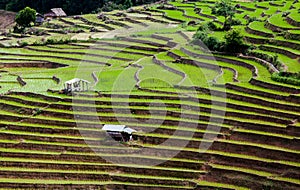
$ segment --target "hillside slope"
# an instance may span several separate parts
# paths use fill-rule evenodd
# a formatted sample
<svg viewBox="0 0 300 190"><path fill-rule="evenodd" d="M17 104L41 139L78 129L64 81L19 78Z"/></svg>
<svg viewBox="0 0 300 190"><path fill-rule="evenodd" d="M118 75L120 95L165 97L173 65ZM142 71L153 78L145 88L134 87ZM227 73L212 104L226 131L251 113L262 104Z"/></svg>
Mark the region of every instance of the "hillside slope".
<svg viewBox="0 0 300 190"><path fill-rule="evenodd" d="M3 30L9 28L14 22L15 17L16 13L2 10L0 10L0 30Z"/></svg>

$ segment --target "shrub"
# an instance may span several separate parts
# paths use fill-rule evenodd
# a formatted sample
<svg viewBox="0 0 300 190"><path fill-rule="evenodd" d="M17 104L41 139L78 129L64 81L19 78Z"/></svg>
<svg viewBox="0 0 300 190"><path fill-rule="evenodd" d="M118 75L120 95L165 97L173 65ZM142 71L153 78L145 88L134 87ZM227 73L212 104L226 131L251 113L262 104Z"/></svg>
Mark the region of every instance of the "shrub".
<svg viewBox="0 0 300 190"><path fill-rule="evenodd" d="M201 40L210 50L217 51L223 51L235 53L242 52L246 52L249 48L250 46L244 43L244 36L242 35L240 30L234 29L229 31L225 36L225 42L221 42L215 37L208 37L208 35L211 29L215 29L216 31L217 26L212 22L208 22L210 23L205 23L200 26L199 27L196 33L193 37L194 38L193 43L193 44L200 45L202 44L198 41Z"/></svg>
<svg viewBox="0 0 300 190"><path fill-rule="evenodd" d="M223 30L229 30L231 27L230 22L229 22L234 16L236 9L234 5L233 5L231 0L222 0L218 2L217 2L215 6L213 7L212 8L212 14L214 14L218 16L223 16L225 18L225 22L223 26Z"/></svg>
<svg viewBox="0 0 300 190"><path fill-rule="evenodd" d="M35 116L40 115L43 111L39 108L34 108L33 111L33 116Z"/></svg>
<svg viewBox="0 0 300 190"><path fill-rule="evenodd" d="M205 31L200 31L202 30L198 31L197 31L195 35L193 36L194 40L198 40L205 41L205 40L207 37L208 33Z"/></svg>
<svg viewBox="0 0 300 190"><path fill-rule="evenodd" d="M204 32L208 32L209 31L209 27L207 23L202 23L204 24L201 24L197 30L197 32L200 31Z"/></svg>
<svg viewBox="0 0 300 190"><path fill-rule="evenodd" d="M15 27L14 25L13 32L16 33L24 33L25 32L25 28L23 27L19 27L16 25Z"/></svg>
<svg viewBox="0 0 300 190"><path fill-rule="evenodd" d="M127 9L133 6L133 4L131 0L125 0L124 3L124 5L123 5L125 9Z"/></svg>
<svg viewBox="0 0 300 190"><path fill-rule="evenodd" d="M288 77L293 78L299 80L300 80L300 72L296 73L286 72L281 72L280 71L279 76L284 77Z"/></svg>
<svg viewBox="0 0 300 190"><path fill-rule="evenodd" d="M272 74L271 79L278 82L289 84L293 85L300 86L300 73L293 73L279 72L281 73L276 73Z"/></svg>
<svg viewBox="0 0 300 190"><path fill-rule="evenodd" d="M17 14L15 20L18 25L19 26L23 28L28 27L30 26L32 22L35 22L36 18L36 10L29 8L31 7L26 7Z"/></svg>
<svg viewBox="0 0 300 190"><path fill-rule="evenodd" d="M256 17L249 17L247 20L247 22L248 24L255 21L257 21L261 20Z"/></svg>
<svg viewBox="0 0 300 190"><path fill-rule="evenodd" d="M42 45L44 44L40 41L36 40L37 41L33 41L35 42L31 45L37 46Z"/></svg>
<svg viewBox="0 0 300 190"><path fill-rule="evenodd" d="M31 35L42 36L40 35L45 35L46 33L46 31L42 29L34 28L28 28L30 29L26 29L23 33Z"/></svg>
<svg viewBox="0 0 300 190"><path fill-rule="evenodd" d="M198 27L197 31L206 31L206 32L219 30L219 29L216 24L212 21L208 22L206 22L202 24Z"/></svg>
<svg viewBox="0 0 300 190"><path fill-rule="evenodd" d="M103 7L99 10L98 11L98 12L102 12L102 11L106 12L110 12L110 11L118 9L119 10L120 10L124 9L123 5L119 4L114 3L116 2L108 1L109 2L105 3Z"/></svg>
<svg viewBox="0 0 300 190"><path fill-rule="evenodd" d="M73 40L70 38L63 38L59 39L51 38L46 39L48 40L43 39L40 41L38 40L33 43L33 45L39 46L42 45L47 45L62 44L67 44L72 42L75 43L77 42L77 40Z"/></svg>
<svg viewBox="0 0 300 190"><path fill-rule="evenodd" d="M208 22L207 25L208 29L212 31L216 31L218 28L216 24L212 21Z"/></svg>
<svg viewBox="0 0 300 190"><path fill-rule="evenodd" d="M24 47L29 45L28 42L22 41L22 44L21 42L20 47Z"/></svg>
<svg viewBox="0 0 300 190"><path fill-rule="evenodd" d="M284 31L279 34L279 35L284 37L285 39L296 40L300 40L300 35L298 34L293 34L288 31Z"/></svg>
<svg viewBox="0 0 300 190"><path fill-rule="evenodd" d="M220 49L221 44L219 40L220 39L218 39L215 37L209 37L205 39L204 43L210 50L215 51L219 51Z"/></svg>
<svg viewBox="0 0 300 190"><path fill-rule="evenodd" d="M249 47L249 46L245 44L244 39L244 37L239 29L233 29L229 31L228 31L225 36L225 41L226 51L229 52L237 53L241 52L245 52Z"/></svg>
<svg viewBox="0 0 300 190"><path fill-rule="evenodd" d="M47 39L45 43L48 44L55 44L55 40L50 38L48 39Z"/></svg>
<svg viewBox="0 0 300 190"><path fill-rule="evenodd" d="M240 25L243 23L238 19L232 19L234 18L225 20L224 27L223 25L223 30L230 30L231 28L231 26Z"/></svg>
<svg viewBox="0 0 300 190"><path fill-rule="evenodd" d="M203 31L199 30L201 31L197 31L193 38L194 38L193 43L193 44L201 46L204 44L206 45L209 50L216 51L221 51L221 47L223 46L223 43L219 41L219 39L215 37L212 36L208 37L208 33L207 31Z"/></svg>
<svg viewBox="0 0 300 190"><path fill-rule="evenodd" d="M233 20L229 20L231 21L230 24L232 26L240 25L243 23L238 19L231 19Z"/></svg>

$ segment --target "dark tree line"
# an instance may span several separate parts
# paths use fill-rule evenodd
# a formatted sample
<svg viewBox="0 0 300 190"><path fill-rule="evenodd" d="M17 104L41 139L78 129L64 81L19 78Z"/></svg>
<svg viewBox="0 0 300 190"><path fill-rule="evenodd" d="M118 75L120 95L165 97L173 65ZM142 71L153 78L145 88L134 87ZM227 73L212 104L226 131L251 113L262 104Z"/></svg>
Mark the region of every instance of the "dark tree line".
<svg viewBox="0 0 300 190"><path fill-rule="evenodd" d="M100 11L103 7L107 7L111 6L114 8L116 7L121 9L123 8L125 9L131 6L140 5L157 1L159 0L0 0L0 9L4 9L10 11L18 12L28 6L36 10L40 13L46 13L52 8L63 8L68 15L84 14L93 12L94 11Z"/></svg>

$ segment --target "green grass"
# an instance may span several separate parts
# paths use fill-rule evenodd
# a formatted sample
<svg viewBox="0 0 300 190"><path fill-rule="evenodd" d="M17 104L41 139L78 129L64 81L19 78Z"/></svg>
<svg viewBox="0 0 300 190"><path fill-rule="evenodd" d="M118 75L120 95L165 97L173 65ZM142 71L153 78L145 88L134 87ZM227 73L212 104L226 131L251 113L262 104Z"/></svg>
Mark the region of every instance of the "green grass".
<svg viewBox="0 0 300 190"><path fill-rule="evenodd" d="M187 16L190 16L198 18L202 20L208 21L211 19L201 16L194 12L194 8L185 8L184 10Z"/></svg>
<svg viewBox="0 0 300 190"><path fill-rule="evenodd" d="M142 55L138 55L125 53L119 52L114 52L101 50L91 49L84 49L86 50L78 49L73 49L72 51L72 55L76 55L76 53L83 53L87 55L85 56L89 56L89 54L94 54L95 56L99 55L100 56L108 56L108 59L111 59L109 58L110 56L113 60L114 57L119 58L124 58L126 57L128 59L139 59L143 57ZM31 47L32 49L39 50L43 50L47 51L52 52L53 48L41 46L37 47ZM70 50L58 49L60 50L54 50L55 51L59 52L59 54L62 54L66 52L70 52ZM120 49L121 52L124 49Z"/></svg>
<svg viewBox="0 0 300 190"><path fill-rule="evenodd" d="M107 24L106 24L99 19L97 18L97 14L85 14L87 15L83 15L83 19L84 18L92 22L100 24L103 24L116 29L121 28L121 27L115 25Z"/></svg>
<svg viewBox="0 0 300 190"><path fill-rule="evenodd" d="M272 30L268 29L264 27L265 23L264 22L254 21L255 22L251 22L249 25L249 29L250 27L251 29L263 32L270 34L273 34Z"/></svg>
<svg viewBox="0 0 300 190"><path fill-rule="evenodd" d="M225 33L224 32L214 31L216 32L212 32L209 34L207 35L209 36L218 38L220 41L224 41L225 40L224 36L225 38Z"/></svg>
<svg viewBox="0 0 300 190"><path fill-rule="evenodd" d="M260 135L267 136L277 137L289 139L293 139L295 137L291 136L285 135L273 133L267 132L256 131L250 130L239 129L235 129L233 130L238 132L245 133L256 134Z"/></svg>
<svg viewBox="0 0 300 190"><path fill-rule="evenodd" d="M154 78L154 79L162 81L172 86L172 84L174 85L178 83L181 79L181 77L175 74L163 69L163 68L157 65L156 65L152 62L152 58L144 58L139 64L145 67L142 69L139 75L140 76L140 80L150 80Z"/></svg>
<svg viewBox="0 0 300 190"><path fill-rule="evenodd" d="M282 14L275 14L269 18L269 22L274 25L282 28L296 28L296 27L289 24L287 22L284 18L283 16L282 18Z"/></svg>
<svg viewBox="0 0 300 190"><path fill-rule="evenodd" d="M255 52L259 52L264 53L270 55L276 55L278 56L278 60L283 63L288 67L288 71L293 72L299 72L300 70L300 65L298 61L299 60L293 59L292 59L282 54L275 53L273 52L269 52L261 50L255 50Z"/></svg>
<svg viewBox="0 0 300 190"><path fill-rule="evenodd" d="M234 69L238 71L238 80L242 82L247 82L251 79L252 75L252 72L248 69L247 68L235 65L225 62L218 61L214 60L210 60L195 58L191 58L194 60L211 64L220 66L229 67ZM187 49L193 52L197 52L197 50L193 48L189 47L187 47ZM235 59L237 58L230 57L230 58ZM244 61L246 60L241 60Z"/></svg>
<svg viewBox="0 0 300 190"><path fill-rule="evenodd" d="M173 34L175 32L182 30L178 25L173 26L169 26L158 24L155 23L154 27L147 30L145 30L137 31L136 34L137 35L147 36L158 33L157 28L161 28L159 30L160 35L162 33L168 33ZM160 16L159 18L161 18Z"/></svg>
<svg viewBox="0 0 300 190"><path fill-rule="evenodd" d="M252 143L244 141L225 140L219 140L219 141L228 143L233 144L241 145L245 145L254 147L258 147L270 150L282 151L283 152L299 154L300 152L300 151L298 151L290 149L285 148L281 148L277 146L268 145L264 144Z"/></svg>
<svg viewBox="0 0 300 190"><path fill-rule="evenodd" d="M300 36L300 30L289 30L289 33L294 34L299 34Z"/></svg>
<svg viewBox="0 0 300 190"><path fill-rule="evenodd" d="M244 173L256 175L269 178L273 178L274 176L274 174L266 172L263 172L255 170L240 168L229 166L227 166L214 164L212 166L215 168L226 170L231 170L240 172L244 172ZM288 178L279 177L274 177L278 180L281 181L292 182L290 183L300 184L300 180Z"/></svg>
<svg viewBox="0 0 300 190"><path fill-rule="evenodd" d="M292 48L282 47L271 45L263 45L267 47L272 47L285 50L292 53L299 55L300 55L300 50L297 50Z"/></svg>
<svg viewBox="0 0 300 190"><path fill-rule="evenodd" d="M183 22L191 20L192 19L186 18L188 17L183 16L183 13L179 11L175 10L163 10L163 11L166 15L167 16L171 18L173 18L179 20Z"/></svg>
<svg viewBox="0 0 300 190"><path fill-rule="evenodd" d="M212 80L219 74L216 71L203 68L198 68L194 66L186 65L182 64L178 64L178 67L185 73L189 73L187 74L188 78L182 83L182 85L187 86L194 86L209 87L209 86L212 82Z"/></svg>
<svg viewBox="0 0 300 190"><path fill-rule="evenodd" d="M297 163L286 161L276 160L272 160L264 158L255 157L255 156L239 154L224 152L212 150L208 150L205 152L212 154L218 154L230 157L235 157L253 160L257 160L265 162L269 162L280 163L290 165L299 166L299 164ZM143 144L144 147L154 147L171 150L179 148L174 146L174 147L159 145L160 146L154 145ZM20 152L29 153L29 151L18 149L2 149L2 151L15 152ZM66 154L75 155L95 155L95 153L88 153L70 152L66 152ZM147 136L151 136L163 138L168 138L169 136L167 135L147 134ZM193 148L184 148L183 150L195 152L199 152L199 149ZM44 154L46 152L40 151L36 151L32 153L40 154ZM206 140L194 138L193 140L198 141L205 141L210 142ZM131 155L131 157L141 157L138 155ZM184 138L175 137L171 137L177 139L181 139L183 140ZM169 168L167 169L174 170L179 170L176 168ZM56 154L56 152L48 152L48 154ZM112 154L115 156L123 156L125 155ZM185 171L194 171L192 170L188 169ZM176 160L181 161L181 159L175 159L174 161ZM145 158L149 157L150 158L152 157L146 156ZM158 169L162 167L157 167L157 169ZM164 158L160 158L158 159L162 159ZM140 166L140 167L144 167L143 166ZM137 166L138 165L134 166L137 167ZM145 167L147 167L148 166L144 166ZM104 153L103 156L105 155ZM103 162L102 165L104 164Z"/></svg>
<svg viewBox="0 0 300 190"><path fill-rule="evenodd" d="M220 77L217 78L217 84L224 84L228 83L233 82L233 78L234 76L233 72L230 71L226 69L222 69L223 73Z"/></svg>
<svg viewBox="0 0 300 190"><path fill-rule="evenodd" d="M0 133L3 134L10 134L31 136L40 137L47 137L58 138L71 139L94 140L101 140L101 138L89 138L78 136L59 135L49 134L42 133L30 132L17 131L9 130L0 130Z"/></svg>
<svg viewBox="0 0 300 190"><path fill-rule="evenodd" d="M199 106L207 108L213 108L219 110L224 110L225 112L225 108L216 105L196 104L191 103L187 102L177 101L164 101L164 103L171 103L180 105L181 104L192 105ZM57 104L60 105L79 106L89 107L102 108L111 108L115 109L120 108L120 106L92 105L88 104L68 103L61 102ZM161 110L165 110L165 108L163 107L157 107L153 106L149 107L139 106L128 106L128 109L135 109L140 110L138 109ZM101 101L109 102L113 102L115 103L120 102L124 102L125 104L126 100L124 99L105 99L101 98ZM181 110L177 108L169 108L168 106L167 110L172 111L182 111L186 113L197 114L196 112L192 111L185 110ZM229 108L226 108L227 111L229 111L236 112L237 110ZM14 105L14 102L11 103L11 101L2 101L5 103ZM251 114L254 112L241 111L239 110L240 113L246 113ZM138 100L132 99L130 99L130 102L138 102ZM21 99L25 99L26 101L26 97ZM147 101L150 103L151 101L152 100ZM54 109L54 111L59 111L55 109ZM21 104L17 104L15 105L19 105ZM252 87L250 86L249 86L250 88Z"/></svg>
<svg viewBox="0 0 300 190"><path fill-rule="evenodd" d="M292 12L287 16L293 19L294 20L299 22L300 21L299 14L297 11L294 11Z"/></svg>
<svg viewBox="0 0 300 190"><path fill-rule="evenodd" d="M194 5L189 3L183 3L176 1L175 2L171 2L169 3L177 7L179 6L184 7L188 7L186 8L190 7L194 7Z"/></svg>

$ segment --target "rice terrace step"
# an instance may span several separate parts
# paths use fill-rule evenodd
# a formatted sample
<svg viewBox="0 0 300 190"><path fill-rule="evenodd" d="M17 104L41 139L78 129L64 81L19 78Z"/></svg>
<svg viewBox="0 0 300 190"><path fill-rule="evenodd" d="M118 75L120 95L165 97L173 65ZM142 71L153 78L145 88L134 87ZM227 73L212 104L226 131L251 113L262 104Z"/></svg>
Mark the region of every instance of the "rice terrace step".
<svg viewBox="0 0 300 190"><path fill-rule="evenodd" d="M141 1L127 0L109 1L93 0L29 1L0 1L0 189L131 189L135 190L186 189L204 190L212 189L233 190L237 189L300 190L300 2L296 0L260 0L153 0Z"/></svg>

